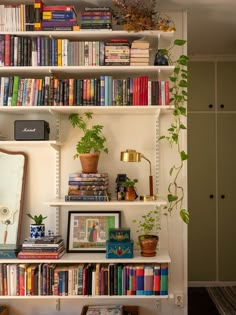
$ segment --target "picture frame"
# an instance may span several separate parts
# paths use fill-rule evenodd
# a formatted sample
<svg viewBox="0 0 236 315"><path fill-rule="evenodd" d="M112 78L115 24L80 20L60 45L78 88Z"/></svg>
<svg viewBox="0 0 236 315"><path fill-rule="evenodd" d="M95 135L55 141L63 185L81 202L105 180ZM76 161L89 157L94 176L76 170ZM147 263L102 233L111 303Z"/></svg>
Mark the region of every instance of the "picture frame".
<svg viewBox="0 0 236 315"><path fill-rule="evenodd" d="M82 252L106 252L106 241L109 236L109 228L119 228L121 224L121 211L116 210L114 211L73 211L68 211L68 219L67 242L67 252L75 253Z"/></svg>

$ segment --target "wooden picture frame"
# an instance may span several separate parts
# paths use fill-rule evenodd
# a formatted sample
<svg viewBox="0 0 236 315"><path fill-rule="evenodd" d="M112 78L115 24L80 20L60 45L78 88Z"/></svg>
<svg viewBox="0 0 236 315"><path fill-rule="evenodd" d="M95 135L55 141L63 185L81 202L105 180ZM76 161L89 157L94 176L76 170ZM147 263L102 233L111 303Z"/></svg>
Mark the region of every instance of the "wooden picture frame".
<svg viewBox="0 0 236 315"><path fill-rule="evenodd" d="M109 228L119 228L121 223L121 211L69 211L68 214L67 246L67 252L106 252L106 241L108 238L109 233Z"/></svg>
<svg viewBox="0 0 236 315"><path fill-rule="evenodd" d="M11 151L3 149L0 149L0 232L0 249L14 248L15 246L20 244L20 236L22 216L25 185L27 163L28 159L26 152L16 151Z"/></svg>

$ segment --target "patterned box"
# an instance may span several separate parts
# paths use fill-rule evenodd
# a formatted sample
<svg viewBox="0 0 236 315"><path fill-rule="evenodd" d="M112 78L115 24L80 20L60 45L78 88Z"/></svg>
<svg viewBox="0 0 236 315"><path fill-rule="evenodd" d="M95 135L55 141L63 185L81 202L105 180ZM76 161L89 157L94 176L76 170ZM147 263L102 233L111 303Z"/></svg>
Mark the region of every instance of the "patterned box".
<svg viewBox="0 0 236 315"><path fill-rule="evenodd" d="M109 240L115 242L125 242L130 241L130 228L110 228L109 231Z"/></svg>
<svg viewBox="0 0 236 315"><path fill-rule="evenodd" d="M133 241L119 242L115 241L117 242L109 241L107 239L106 244L106 258L133 258Z"/></svg>

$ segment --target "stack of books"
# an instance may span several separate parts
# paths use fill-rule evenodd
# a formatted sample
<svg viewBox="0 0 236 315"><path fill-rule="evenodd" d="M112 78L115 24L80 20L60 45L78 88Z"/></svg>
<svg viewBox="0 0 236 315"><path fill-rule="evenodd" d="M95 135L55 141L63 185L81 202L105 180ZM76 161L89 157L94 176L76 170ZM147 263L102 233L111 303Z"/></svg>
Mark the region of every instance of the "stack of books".
<svg viewBox="0 0 236 315"><path fill-rule="evenodd" d="M126 39L113 39L105 43L105 65L111 66L115 66L130 65L130 44L128 40Z"/></svg>
<svg viewBox="0 0 236 315"><path fill-rule="evenodd" d="M68 188L68 195L65 196L65 201L109 201L108 184L108 173L92 173L88 174L82 173L74 173L69 175Z"/></svg>
<svg viewBox="0 0 236 315"><path fill-rule="evenodd" d="M144 40L136 40L132 42L131 47L131 56L130 65L133 66L145 66L149 65L149 50L150 46L149 42L148 42Z"/></svg>
<svg viewBox="0 0 236 315"><path fill-rule="evenodd" d="M46 236L41 238L31 239L33 238L28 238L24 240L21 251L18 254L18 258L21 259L58 259L63 256L65 252L65 248L64 241L61 236L57 235L59 236Z"/></svg>
<svg viewBox="0 0 236 315"><path fill-rule="evenodd" d="M59 5L51 5L47 6L42 4L41 0L36 0L34 5L35 9L35 19L34 30L37 31L41 30L48 31L66 31L79 30L77 19L77 15L74 6L63 5L57 6Z"/></svg>
<svg viewBox="0 0 236 315"><path fill-rule="evenodd" d="M112 30L112 12L110 7L96 7L94 8L86 7L82 13L81 14L81 30Z"/></svg>
<svg viewBox="0 0 236 315"><path fill-rule="evenodd" d="M121 305L89 305L87 310L86 315L123 315L123 306Z"/></svg>

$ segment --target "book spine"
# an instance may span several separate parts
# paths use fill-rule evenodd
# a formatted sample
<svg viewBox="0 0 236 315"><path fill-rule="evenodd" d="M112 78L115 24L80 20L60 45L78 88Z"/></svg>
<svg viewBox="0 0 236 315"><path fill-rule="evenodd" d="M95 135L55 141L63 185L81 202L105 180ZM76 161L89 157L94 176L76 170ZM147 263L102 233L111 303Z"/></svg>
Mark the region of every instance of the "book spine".
<svg viewBox="0 0 236 315"><path fill-rule="evenodd" d="M108 196L82 196L70 195L66 195L65 197L65 201L109 201L109 200Z"/></svg>
<svg viewBox="0 0 236 315"><path fill-rule="evenodd" d="M160 273L160 295L167 295L168 293L168 264L161 264Z"/></svg>

